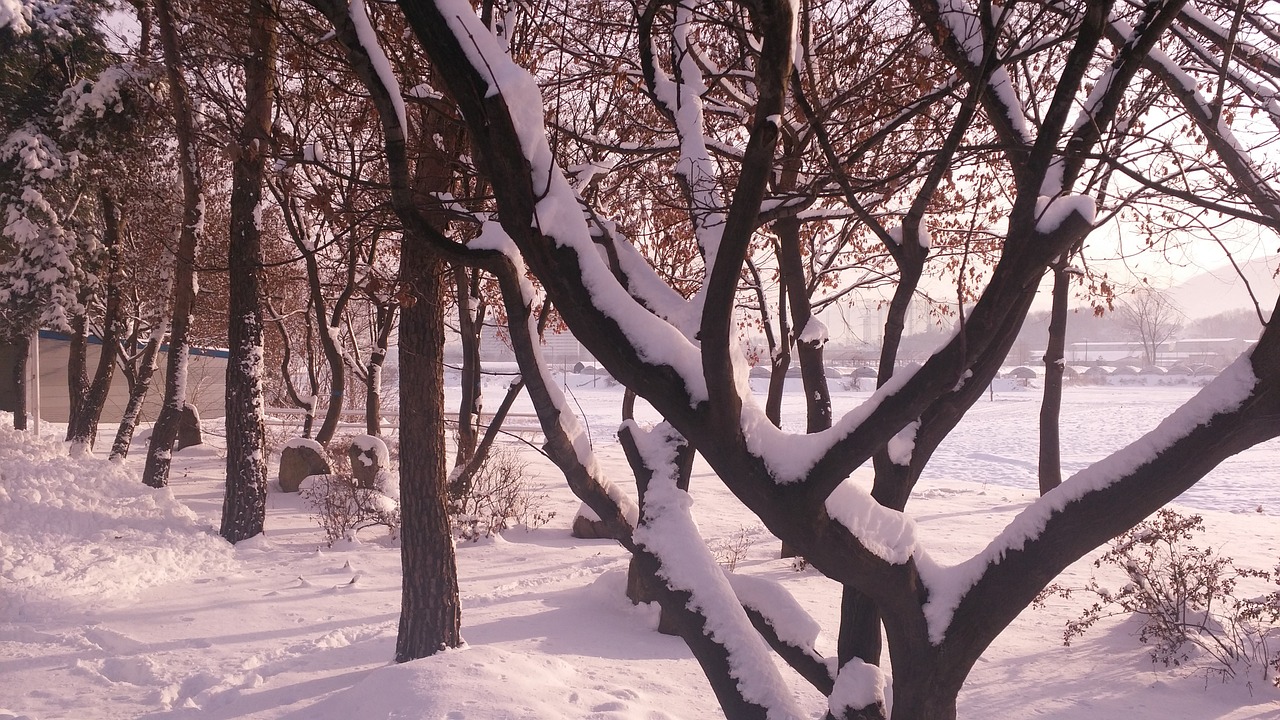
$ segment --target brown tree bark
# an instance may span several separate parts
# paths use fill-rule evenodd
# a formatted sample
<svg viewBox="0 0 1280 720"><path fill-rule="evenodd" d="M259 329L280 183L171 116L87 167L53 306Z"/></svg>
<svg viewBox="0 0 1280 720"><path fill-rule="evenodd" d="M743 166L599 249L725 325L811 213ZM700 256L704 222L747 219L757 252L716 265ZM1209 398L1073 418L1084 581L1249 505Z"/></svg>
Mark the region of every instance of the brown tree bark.
<svg viewBox="0 0 1280 720"><path fill-rule="evenodd" d="M461 644L461 617L457 575L447 503L444 430L443 367L444 310L442 276L445 266L425 242L407 240L401 250L401 272L404 285L411 288L413 302L402 307L399 338L401 376L400 407L401 539L403 576L401 613L396 646L396 662L406 662Z"/></svg>
<svg viewBox="0 0 1280 720"><path fill-rule="evenodd" d="M168 325L161 320L161 325L153 330L139 360L137 372L130 390L129 397L114 440L109 459L118 460L127 457L143 404L150 388L151 382L158 364L160 346Z"/></svg>
<svg viewBox="0 0 1280 720"><path fill-rule="evenodd" d="M482 408L482 379L480 359L481 332L485 314L485 306L479 297L479 271L455 265L453 276L463 356L461 376L461 394L458 412L458 430L455 466L465 467L475 453L478 440L478 424ZM472 307L473 300L477 306Z"/></svg>
<svg viewBox="0 0 1280 720"><path fill-rule="evenodd" d="M13 384L15 389L15 405L13 413L13 426L15 430L24 431L28 429L27 415L28 411L28 404L27 397L29 389L27 377L28 360L31 348L31 334L22 334L12 338L9 343L14 346L16 355L12 371Z"/></svg>
<svg viewBox="0 0 1280 720"><path fill-rule="evenodd" d="M89 382L87 375L87 345L88 324L86 314L80 314L72 319L68 352L67 377L69 415L68 431L65 440L72 440L71 429L78 423L88 390ZM87 305L88 297L81 295L82 305Z"/></svg>
<svg viewBox="0 0 1280 720"><path fill-rule="evenodd" d="M122 270L120 260L120 242L123 226L119 205L110 191L102 187L99 191L99 200L104 222L103 243L108 258L104 316L102 323L101 350L92 380L89 384L78 411L73 414L68 425L68 437L74 448L92 448L96 441L100 419L114 375L120 328Z"/></svg>
<svg viewBox="0 0 1280 720"><path fill-rule="evenodd" d="M275 24L276 10L271 0L249 0L249 44L244 61L246 109L232 168L231 229L227 260L230 271L228 333L229 355L226 373L227 475L220 534L232 544L262 533L266 509L267 459L264 422L262 289L260 279L263 257L260 220L265 154L271 137L272 91L276 52Z"/></svg>
<svg viewBox="0 0 1280 720"><path fill-rule="evenodd" d="M1054 281L1047 347L1043 360L1045 365L1045 381L1040 415L1038 473L1039 489L1041 496L1061 484L1060 417L1062 400L1065 353L1065 343L1070 279L1065 258L1052 266Z"/></svg>
<svg viewBox="0 0 1280 720"><path fill-rule="evenodd" d="M204 216L203 179L196 149L195 127L191 102L182 73L182 57L170 0L156 0L156 14L161 40L176 132L180 170L183 186L183 214L175 258L173 307L165 381L165 397L153 429L143 473L143 483L153 487L165 487L168 483L172 451L177 435L179 421L187 392L186 388L190 329L196 301L195 261L203 231Z"/></svg>

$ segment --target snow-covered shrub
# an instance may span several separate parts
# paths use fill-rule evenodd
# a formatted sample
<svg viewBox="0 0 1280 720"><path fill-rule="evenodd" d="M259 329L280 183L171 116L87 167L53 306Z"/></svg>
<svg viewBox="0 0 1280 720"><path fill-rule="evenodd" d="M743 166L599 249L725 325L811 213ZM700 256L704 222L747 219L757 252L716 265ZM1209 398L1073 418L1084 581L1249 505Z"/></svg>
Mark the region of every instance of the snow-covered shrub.
<svg viewBox="0 0 1280 720"><path fill-rule="evenodd" d="M1068 588L1053 584L1041 594L1040 603L1051 593L1067 597L1077 592L1089 593L1097 598L1078 618L1067 622L1063 642L1068 645L1103 618L1135 614L1142 622L1139 639L1150 646L1151 660L1167 666L1193 666L1224 678L1245 677L1259 669L1264 679L1280 668L1280 655L1273 655L1270 647L1280 640L1280 592L1247 600L1236 595L1241 581L1280 580L1280 567L1275 573L1237 566L1231 558L1188 542L1205 529L1200 515L1185 516L1164 508L1153 518L1114 539L1108 552L1093 563L1097 569L1109 565L1123 571L1129 581L1118 590L1110 590L1094 576L1084 588Z"/></svg>
<svg viewBox="0 0 1280 720"><path fill-rule="evenodd" d="M505 447L494 447L483 461L467 486L452 488L450 512L454 529L460 538L473 541L499 534L516 525L534 528L547 524L555 515L554 511L545 511L542 506L548 495L535 493L528 488L526 480L527 463L515 452Z"/></svg>
<svg viewBox="0 0 1280 720"><path fill-rule="evenodd" d="M737 566L746 555L750 547L754 544L750 529L744 526L726 538L722 538L709 544L711 551L717 562L731 572L735 570Z"/></svg>
<svg viewBox="0 0 1280 720"><path fill-rule="evenodd" d="M398 532L401 522L398 486L394 474L382 474L379 488L358 488L352 473L347 453L339 448L331 448L331 462L334 472L330 474L312 476L303 482L299 493L312 510L313 516L322 529L329 545L339 540L353 538L355 533L364 528L383 526L393 535Z"/></svg>

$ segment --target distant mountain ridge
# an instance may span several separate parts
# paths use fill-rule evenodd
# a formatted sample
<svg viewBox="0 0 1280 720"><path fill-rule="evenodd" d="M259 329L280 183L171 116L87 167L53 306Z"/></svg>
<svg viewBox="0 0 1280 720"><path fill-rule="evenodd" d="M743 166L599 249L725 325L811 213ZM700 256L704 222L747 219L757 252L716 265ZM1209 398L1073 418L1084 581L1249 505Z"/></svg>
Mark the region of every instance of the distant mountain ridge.
<svg viewBox="0 0 1280 720"><path fill-rule="evenodd" d="M1254 307L1249 292L1249 287L1265 311L1273 308L1280 292L1280 280L1274 276L1280 267L1280 255L1273 255L1240 264L1239 273L1229 264L1200 274L1171 288L1169 292L1179 308L1190 319L1210 316L1234 309Z"/></svg>

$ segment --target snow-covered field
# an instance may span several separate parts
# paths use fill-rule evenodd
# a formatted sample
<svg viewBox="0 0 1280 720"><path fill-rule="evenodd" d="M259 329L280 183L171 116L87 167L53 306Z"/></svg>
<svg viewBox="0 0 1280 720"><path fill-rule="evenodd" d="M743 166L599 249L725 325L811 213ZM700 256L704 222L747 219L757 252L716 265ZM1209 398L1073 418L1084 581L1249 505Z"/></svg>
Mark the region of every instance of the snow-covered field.
<svg viewBox="0 0 1280 720"><path fill-rule="evenodd" d="M627 554L613 542L574 540L567 531L578 506L549 464L526 449L532 483L555 518L543 528L510 530L501 538L458 545L466 647L402 666L391 665L399 603L399 550L376 530L330 549L298 495L271 494L265 536L231 548L217 537L223 463L218 442L177 453L171 487L157 492L140 485L140 450L121 468L96 458L69 460L62 444L15 433L7 416L0 415L0 584L0 718L258 718L267 719L706 718L720 715L712 694L681 640L656 634L656 610L633 606L623 597ZM1128 720L1280 718L1280 692L1254 673L1225 683L1192 666L1172 669L1151 665L1133 620L1107 619L1070 647L1062 646L1062 628L1087 602L1083 596L1025 611L976 666L960 699L960 717ZM938 453L908 506L933 557L955 562L978 551L1034 495L1037 392L1005 391L979 403ZM1280 444L1273 442L1228 461L1183 500L1183 507L1205 515L1209 543L1248 567L1270 568L1280 559ZM696 512L703 534L723 553L742 552L735 571L777 580L824 626L820 648L833 653L839 589L816 573L776 558L778 543L699 466L692 481ZM1188 388L1069 388L1064 413L1064 462L1069 472L1133 439L1193 391ZM625 462L612 436L621 391L573 375L565 381L587 417L597 452L613 475L625 477ZM785 670L800 706L820 718L824 699ZM1068 570L1062 582L1080 586L1093 570L1087 560ZM837 392L837 409L850 407L866 393ZM791 413L799 412L799 393L787 396ZM500 386L487 389L489 405L496 405Z"/></svg>

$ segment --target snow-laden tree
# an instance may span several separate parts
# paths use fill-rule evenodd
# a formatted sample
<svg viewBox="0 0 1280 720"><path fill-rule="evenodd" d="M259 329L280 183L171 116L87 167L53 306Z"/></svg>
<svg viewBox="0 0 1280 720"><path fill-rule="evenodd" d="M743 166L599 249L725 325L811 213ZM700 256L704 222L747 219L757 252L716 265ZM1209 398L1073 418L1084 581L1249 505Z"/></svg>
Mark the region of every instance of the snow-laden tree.
<svg viewBox="0 0 1280 720"><path fill-rule="evenodd" d="M953 718L959 689L983 650L1059 571L1187 489L1226 457L1280 433L1280 328L1268 323L1254 348L1147 436L1072 476L1026 509L978 555L948 567L933 560L902 508L923 462L983 392L1015 340L1041 279L1054 263L1080 247L1104 218L1106 188L1138 186L1167 203L1190 202L1269 227L1280 225L1272 174L1254 145L1253 122L1272 123L1277 48L1264 17L1231 8L1160 2L1129 6L915 0L903 11L927 33L903 48L944 66L959 81L936 98L941 133L923 133L922 167L892 244L928 255L927 217L936 197L920 190L952 183L961 160L983 171L979 186L994 209L979 227L988 259L960 273L977 301L959 316L953 335L921 366L893 374L869 400L819 432L796 436L777 429L747 390L735 310L745 263L767 217L764 202L778 168L781 128L801 98L791 87L796 73L833 73L831 66L792 66L808 15L795 4L765 0L737 3L654 2L638 8L632 21L599 29L631 43L648 17L742 28L722 40L735 64L729 75L750 109L735 115L731 151L701 161L697 146L715 145L699 114L708 94L698 91L672 104L687 123L684 183L707 171L724 194L722 211L687 238L702 259L691 296L676 292L620 231L578 193L548 139L543 113L571 88L564 82L546 97L471 6L457 0L401 3L406 19L467 121L475 157L497 196L498 215L474 241L461 245L426 224L407 183L403 101L376 38L339 3L322 3L355 71L369 89L382 117L395 207L410 243L427 242L446 257L484 267L500 279L511 328L527 323L537 299L524 274L533 273L574 333L613 375L657 408L666 421L655 428L623 426L640 491L638 503L601 471L570 408L544 375L530 332L512 334L553 457L578 495L616 529L644 569L665 580L658 591L730 718L798 716L769 646L825 694L835 717L880 717L885 710L876 628L850 627L834 676L811 650L812 633L776 589L725 578L699 539L683 484L690 449L701 455L723 483L775 533L827 576L843 584L882 621L893 662L893 718ZM870 491L849 480L851 471L876 456L909 469ZM1196 165L1177 164L1165 149L1203 143ZM889 129L901 114L876 119L870 110L840 118L843 125L867 117ZM690 209L709 220L717 203L701 205L695 182ZM863 191L895 184L871 167ZM1097 184L1108 171L1125 181ZM702 71L715 65L691 53Z"/></svg>
<svg viewBox="0 0 1280 720"><path fill-rule="evenodd" d="M106 4L89 0L24 0L8 4L0 16L0 43L7 49L0 59L0 203L0 337L17 346L24 360L31 335L42 325L68 331L85 312L85 301L98 281L91 268L102 253L93 218L96 200L77 171L87 156L77 144L73 126L85 107L60 105L64 95L74 96L110 62L99 22ZM15 414L15 425L25 428L24 369L21 362L17 370L20 406ZM110 91L97 98L108 105L113 101Z"/></svg>

